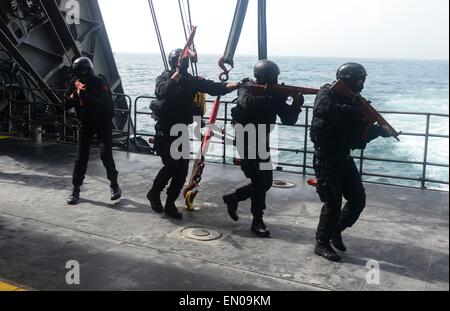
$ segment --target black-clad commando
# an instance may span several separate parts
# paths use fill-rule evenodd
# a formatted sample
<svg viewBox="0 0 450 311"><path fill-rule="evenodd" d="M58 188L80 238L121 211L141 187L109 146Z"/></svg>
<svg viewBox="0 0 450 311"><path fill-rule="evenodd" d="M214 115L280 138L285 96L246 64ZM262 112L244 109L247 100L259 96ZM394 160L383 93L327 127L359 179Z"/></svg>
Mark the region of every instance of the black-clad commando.
<svg viewBox="0 0 450 311"><path fill-rule="evenodd" d="M270 146L269 137L278 115L284 125L292 125L296 124L304 102L304 97L300 93L294 100L292 105L287 104L288 97L274 93L268 93L261 96L254 96L248 84L244 83L238 90L238 96L237 105L232 111L233 123L237 132L244 127L254 126L256 136L244 135L244 142L237 141L241 167L246 177L252 180L250 184L237 190L231 194L224 196L224 201L228 208L228 212L233 221L238 221L237 209L239 203L251 199L251 211L253 215L252 232L259 237L270 237L271 233L263 221L264 211L266 207L266 193L271 189L273 182L273 172L269 150ZM268 60L262 60L255 65L254 72L257 84L266 85L277 85L280 72L278 65ZM259 153L261 138L265 141L265 146L260 146L265 149L265 156ZM261 132L262 125L265 131Z"/></svg>
<svg viewBox="0 0 450 311"><path fill-rule="evenodd" d="M161 158L163 163L163 167L156 176L153 185L147 196L154 211L158 213L163 213L175 219L181 219L182 215L177 208L175 203L179 196L186 181L188 173L190 159L186 158L176 159L171 153L171 146L181 136L171 136L170 132L173 126L179 125L188 126L194 122L194 98L198 92L202 93L206 93L214 96L225 95L237 89L237 84L232 83L226 84L203 79L199 77L195 77L188 73L189 63L189 59L186 58L179 62L182 51L180 48L171 52L169 56L169 62L171 69L162 73L156 80L156 89L155 93L159 104L155 105L153 111L157 116L155 144L155 149L157 153ZM170 185L167 191L167 197L165 206L162 205L160 195L170 181ZM188 140L183 146L191 146Z"/></svg>
<svg viewBox="0 0 450 311"><path fill-rule="evenodd" d="M89 159L90 147L95 134L100 142L101 158L106 169L111 189L111 200L117 200L121 197L122 193L118 183L118 174L113 157L112 148L113 141L112 132L112 119L114 115L114 110L112 96L108 83L103 76L95 74L92 61L86 57L82 57L75 60L73 64L73 78L70 83L70 91L65 102L65 109L69 110L74 107L80 122L79 127L79 137L73 175L73 190L68 200L69 205L77 204L80 198L80 189L84 181Z"/></svg>
<svg viewBox="0 0 450 311"><path fill-rule="evenodd" d="M389 133L379 125L374 125L371 130L368 139L362 140L362 133L366 127L366 123L360 109L360 94L364 88L367 72L361 64L348 63L341 66L337 72L337 79L343 81L357 96L352 99L344 98L333 92L330 85L323 86L315 100L312 124L310 136L315 148L314 161L314 168L318 183L317 191L324 205L321 214L316 236L315 253L331 261L340 261L340 257L331 245L340 251L345 252L347 248L344 244L341 233L355 224L366 206L366 195L361 176L351 155L351 150L360 149L365 149L369 142L381 136L388 137ZM341 211L343 198L348 201Z"/></svg>

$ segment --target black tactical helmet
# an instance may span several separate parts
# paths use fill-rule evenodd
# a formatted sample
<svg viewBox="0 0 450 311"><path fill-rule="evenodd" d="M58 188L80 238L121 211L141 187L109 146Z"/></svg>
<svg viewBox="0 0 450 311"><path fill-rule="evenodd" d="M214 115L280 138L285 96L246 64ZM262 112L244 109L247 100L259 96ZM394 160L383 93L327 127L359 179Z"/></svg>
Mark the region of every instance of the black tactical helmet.
<svg viewBox="0 0 450 311"><path fill-rule="evenodd" d="M367 76L367 72L365 68L361 65L356 63L347 63L339 67L339 68L337 72L337 79L343 80L345 81L354 80L352 81L359 80L365 80Z"/></svg>
<svg viewBox="0 0 450 311"><path fill-rule="evenodd" d="M181 49L176 49L172 51L171 51L169 55L168 60L169 64L172 69L177 67L179 59L181 55L182 51Z"/></svg>
<svg viewBox="0 0 450 311"><path fill-rule="evenodd" d="M171 70L172 69L176 68L178 65L179 60L183 51L182 49L176 49L171 52L170 53L168 59ZM187 70L189 66L189 59L185 59L183 62L182 67L182 68L180 69Z"/></svg>
<svg viewBox="0 0 450 311"><path fill-rule="evenodd" d="M348 63L343 65L338 69L337 74L337 79L344 81L347 85L349 87L356 93L360 93L364 89L364 85L367 75L365 68L361 65L356 63Z"/></svg>
<svg viewBox="0 0 450 311"><path fill-rule="evenodd" d="M255 66L254 71L254 75L257 80L257 83L264 84L277 84L278 80L278 76L280 75L280 69L277 64L271 61L267 60L260 60Z"/></svg>
<svg viewBox="0 0 450 311"><path fill-rule="evenodd" d="M78 77L82 76L86 76L91 74L93 73L93 69L94 67L92 62L89 58L85 57L80 57L75 60L72 67L74 75Z"/></svg>

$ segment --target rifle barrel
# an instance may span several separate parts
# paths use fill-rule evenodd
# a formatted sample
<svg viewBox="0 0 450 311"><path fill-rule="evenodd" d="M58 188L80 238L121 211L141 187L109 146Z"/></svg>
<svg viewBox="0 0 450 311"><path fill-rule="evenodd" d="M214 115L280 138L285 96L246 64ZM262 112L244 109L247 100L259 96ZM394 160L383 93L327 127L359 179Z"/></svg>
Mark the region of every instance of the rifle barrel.
<svg viewBox="0 0 450 311"><path fill-rule="evenodd" d="M253 83L252 82L251 87L254 90L261 91L270 91L275 93L279 93L288 96L294 96L298 94L309 95L317 95L319 91L318 89L303 87L291 86L282 84L276 85L264 85Z"/></svg>

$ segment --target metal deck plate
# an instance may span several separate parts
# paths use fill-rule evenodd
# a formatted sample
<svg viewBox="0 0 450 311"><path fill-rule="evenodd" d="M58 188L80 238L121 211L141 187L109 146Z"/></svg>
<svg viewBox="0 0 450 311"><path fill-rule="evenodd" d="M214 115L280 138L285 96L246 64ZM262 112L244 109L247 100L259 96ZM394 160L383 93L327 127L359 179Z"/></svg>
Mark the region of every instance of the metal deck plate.
<svg viewBox="0 0 450 311"><path fill-rule="evenodd" d="M217 231L213 229L201 227L197 227L196 226L192 227L188 227L181 230L180 234L185 238L191 239L197 241L201 241L208 242L217 240L223 237L223 233Z"/></svg>
<svg viewBox="0 0 450 311"><path fill-rule="evenodd" d="M293 183L288 181L278 180L274 180L273 183L273 187L276 188L286 189L290 188L294 188L296 185Z"/></svg>

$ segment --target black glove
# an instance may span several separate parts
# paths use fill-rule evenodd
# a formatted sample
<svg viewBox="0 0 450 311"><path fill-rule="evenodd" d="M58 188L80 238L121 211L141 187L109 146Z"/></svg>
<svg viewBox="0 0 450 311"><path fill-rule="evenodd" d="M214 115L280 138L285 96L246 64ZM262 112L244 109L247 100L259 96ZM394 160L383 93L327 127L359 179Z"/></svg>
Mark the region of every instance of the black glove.
<svg viewBox="0 0 450 311"><path fill-rule="evenodd" d="M379 136L384 138L388 138L392 136L388 128L386 127L381 126L379 125L375 125L379 128L378 131Z"/></svg>
<svg viewBox="0 0 450 311"><path fill-rule="evenodd" d="M244 79L238 83L238 86L239 88L246 85L251 82L251 79L250 78L246 78Z"/></svg>
<svg viewBox="0 0 450 311"><path fill-rule="evenodd" d="M293 105L300 105L298 106L303 107L305 103L305 100L303 94L298 94L298 95L294 97L294 100Z"/></svg>
<svg viewBox="0 0 450 311"><path fill-rule="evenodd" d="M369 142L380 137L386 138L391 137L391 134L390 134L388 129L379 125L380 124L375 124L371 129L369 133L368 140Z"/></svg>

